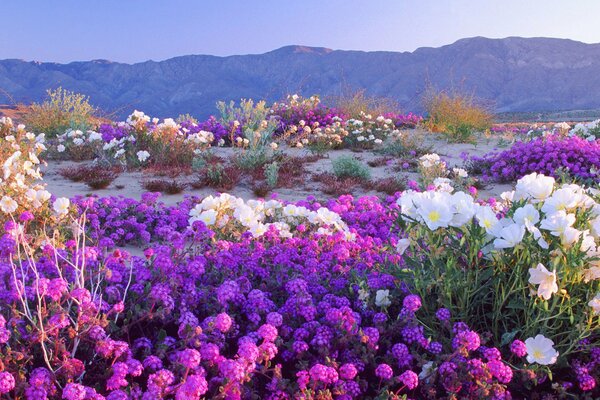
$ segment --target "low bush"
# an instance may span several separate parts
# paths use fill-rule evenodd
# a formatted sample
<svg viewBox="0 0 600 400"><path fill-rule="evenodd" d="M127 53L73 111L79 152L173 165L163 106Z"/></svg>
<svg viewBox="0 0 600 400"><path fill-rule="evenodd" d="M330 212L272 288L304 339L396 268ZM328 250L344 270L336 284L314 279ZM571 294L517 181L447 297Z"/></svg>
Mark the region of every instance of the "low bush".
<svg viewBox="0 0 600 400"><path fill-rule="evenodd" d="M360 161L354 157L350 156L341 156L332 160L333 172L337 178L341 179L350 178L355 178L361 181L366 181L370 179L371 175L370 171L368 166Z"/></svg>
<svg viewBox="0 0 600 400"><path fill-rule="evenodd" d="M424 96L424 105L428 115L427 124L430 130L437 132L443 132L451 142L473 142L475 131L484 131L490 128L493 122L493 114L479 101L471 94L462 93L456 90L450 91L437 91L429 87Z"/></svg>
<svg viewBox="0 0 600 400"><path fill-rule="evenodd" d="M89 98L81 94L64 89L61 87L53 90L51 89L47 91L47 99L41 103L33 103L30 110L24 117L24 121L27 126L35 132L43 132L49 137L54 137L65 132L67 129L78 129L84 131L92 128L100 121L96 117L97 109L89 103Z"/></svg>
<svg viewBox="0 0 600 400"><path fill-rule="evenodd" d="M151 192L157 192L171 194L177 194L182 192L186 188L187 184L175 180L169 179L151 179L142 182L142 186L147 190Z"/></svg>

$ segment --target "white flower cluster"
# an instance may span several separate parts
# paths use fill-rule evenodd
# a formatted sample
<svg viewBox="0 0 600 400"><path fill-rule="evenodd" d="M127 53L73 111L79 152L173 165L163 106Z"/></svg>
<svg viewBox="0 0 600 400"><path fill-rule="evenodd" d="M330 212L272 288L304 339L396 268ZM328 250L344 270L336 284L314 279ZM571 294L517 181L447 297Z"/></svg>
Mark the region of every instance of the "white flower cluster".
<svg viewBox="0 0 600 400"><path fill-rule="evenodd" d="M201 221L212 229L241 233L248 231L255 237L260 237L272 226L276 227L281 237L293 237L292 229L304 224L305 228L315 230L318 234L329 235L337 231L345 233L347 240L353 240L354 236L338 214L322 207L315 212L304 207L291 204L287 205L277 200L264 201L252 200L245 201L239 198L224 193L216 197L210 196L205 198L190 211L189 225L197 221Z"/></svg>
<svg viewBox="0 0 600 400"><path fill-rule="evenodd" d="M14 213L21 204L24 209L37 209L50 198L50 194L44 189L44 185L37 183L42 177L40 170L40 162L38 155L45 150L45 137L43 133L36 135L30 132L26 132L24 125L19 125L15 128L10 118L1 118L0 123L0 131L6 134L0 141L0 158L4 158L1 167L0 184L3 188L3 195L0 201L0 210L5 214Z"/></svg>
<svg viewBox="0 0 600 400"><path fill-rule="evenodd" d="M600 231L600 205L589 195L597 192L574 184L567 184L557 187L554 178L534 173L520 179L513 192L504 193L501 197L508 202L508 207L513 200L519 204L510 217L497 218L496 211L491 206L478 204L471 196L463 192L451 194L447 190L422 192L406 191L398 200L404 220L425 224L430 230L452 227L461 227L475 220L485 230L493 244L493 250L499 250L516 247L521 243L527 233L531 234L541 248L548 249L551 236L557 238L562 249L567 249L577 245L590 261L590 268L584 272L587 280L600 280ZM555 272L549 271L540 263L536 268L530 269L530 283L538 285L538 295L547 300L558 291ZM576 227L577 215L585 212L590 218ZM596 312L600 312L600 302L589 302Z"/></svg>
<svg viewBox="0 0 600 400"><path fill-rule="evenodd" d="M346 128L352 135L353 140L359 143L373 144L377 145L382 143L387 138L393 136L398 135L400 131L396 129L392 120L381 116L374 118L372 115L361 112L360 117L362 119L350 119L346 121Z"/></svg>
<svg viewBox="0 0 600 400"><path fill-rule="evenodd" d="M569 136L578 136L583 138L591 142L596 140L600 140L600 119L587 123L577 123L569 132Z"/></svg>

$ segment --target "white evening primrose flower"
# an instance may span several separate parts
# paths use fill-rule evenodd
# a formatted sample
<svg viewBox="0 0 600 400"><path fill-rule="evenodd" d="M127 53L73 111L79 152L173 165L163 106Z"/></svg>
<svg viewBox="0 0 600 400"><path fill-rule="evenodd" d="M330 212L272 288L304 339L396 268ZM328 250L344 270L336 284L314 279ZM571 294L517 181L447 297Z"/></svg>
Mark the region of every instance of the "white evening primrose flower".
<svg viewBox="0 0 600 400"><path fill-rule="evenodd" d="M206 226L210 226L215 224L217 216L217 211L211 209L209 210L204 211L198 215L197 220L199 220L203 222Z"/></svg>
<svg viewBox="0 0 600 400"><path fill-rule="evenodd" d="M409 238L401 238L403 239L399 239L396 245L396 250L399 255L403 255L407 248L409 247L411 242Z"/></svg>
<svg viewBox="0 0 600 400"><path fill-rule="evenodd" d="M464 225L472 220L475 214L475 204L474 200L472 196L466 193L461 191L453 194L451 198L451 202L453 213L453 217L449 225L455 227L460 227Z"/></svg>
<svg viewBox="0 0 600 400"><path fill-rule="evenodd" d="M545 200L541 210L547 214L552 214L561 210L568 211L574 208L578 205L581 195L578 195L572 188L568 187L564 187L556 190L550 197Z"/></svg>
<svg viewBox="0 0 600 400"><path fill-rule="evenodd" d="M461 168L453 168L453 173L459 177L463 178L467 178L468 176L468 174L466 170Z"/></svg>
<svg viewBox="0 0 600 400"><path fill-rule="evenodd" d="M144 162L150 157L150 153L147 151L138 151L136 154L138 159L140 162Z"/></svg>
<svg viewBox="0 0 600 400"><path fill-rule="evenodd" d="M494 240L494 248L499 249L512 248L518 245L523 239L525 232L525 226L518 224L511 224L500 229L497 239Z"/></svg>
<svg viewBox="0 0 600 400"><path fill-rule="evenodd" d="M9 196L5 195L0 201L0 208L4 213L9 214L13 213L17 210L18 206L18 203Z"/></svg>
<svg viewBox="0 0 600 400"><path fill-rule="evenodd" d="M276 142L272 142L270 145L270 146L272 150L276 150L278 148L278 144Z"/></svg>
<svg viewBox="0 0 600 400"><path fill-rule="evenodd" d="M600 238L600 216L599 216L594 219L590 221L591 233L592 236L597 239Z"/></svg>
<svg viewBox="0 0 600 400"><path fill-rule="evenodd" d="M537 201L543 201L551 195L554 188L555 180L553 177L548 177L542 174L533 173L528 175L527 175L518 180L515 189L515 199L518 200L531 198Z"/></svg>
<svg viewBox="0 0 600 400"><path fill-rule="evenodd" d="M599 293L595 295L595 296L588 304L593 310L594 315L596 315L600 314L600 293Z"/></svg>
<svg viewBox="0 0 600 400"><path fill-rule="evenodd" d="M529 338L525 340L525 342L527 353L527 361L530 363L536 363L542 365L549 365L554 364L557 360L559 353L553 348L554 342L540 334L539 334L533 338Z"/></svg>
<svg viewBox="0 0 600 400"><path fill-rule="evenodd" d="M490 206L483 206L477 205L476 210L475 217L477 218L479 226L485 229L487 233L492 233L499 223L499 221L496 214Z"/></svg>
<svg viewBox="0 0 600 400"><path fill-rule="evenodd" d="M70 204L70 200L67 198L62 197L56 199L53 204L53 208L57 214L62 215L64 215L68 213Z"/></svg>
<svg viewBox="0 0 600 400"><path fill-rule="evenodd" d="M538 211L534 206L530 204L526 204L526 205L515 210L513 217L513 220L515 223L523 225L527 227L532 226L538 223L540 219L540 216Z"/></svg>
<svg viewBox="0 0 600 400"><path fill-rule="evenodd" d="M576 219L575 214L567 214L563 209L550 215L547 215L546 218L541 221L540 225L540 229L551 231L551 234L555 236L560 236L564 233L566 229L570 227L575 223Z"/></svg>
<svg viewBox="0 0 600 400"><path fill-rule="evenodd" d="M558 288L555 271L552 272L548 271L544 265L540 263L534 268L530 268L529 271L530 277L528 282L535 285L539 285L537 291L538 296L548 301L553 294L558 292Z"/></svg>
<svg viewBox="0 0 600 400"><path fill-rule="evenodd" d="M379 307L386 307L392 304L391 303L391 302L389 294L389 290L385 289L387 290L379 290L376 292L375 305Z"/></svg>
<svg viewBox="0 0 600 400"><path fill-rule="evenodd" d="M446 196L434 192L432 196L424 196L421 201L417 210L418 214L420 215L424 222L430 230L435 230L441 227L443 228L448 227L450 222L452 221L453 215L450 205Z"/></svg>

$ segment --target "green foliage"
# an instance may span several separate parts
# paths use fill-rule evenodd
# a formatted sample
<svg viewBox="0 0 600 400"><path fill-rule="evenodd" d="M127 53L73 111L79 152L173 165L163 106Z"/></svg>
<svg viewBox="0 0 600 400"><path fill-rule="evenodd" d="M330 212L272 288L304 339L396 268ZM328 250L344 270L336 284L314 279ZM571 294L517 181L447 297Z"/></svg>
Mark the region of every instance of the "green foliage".
<svg viewBox="0 0 600 400"><path fill-rule="evenodd" d="M232 101L228 104L222 101L218 102L216 106L221 115L221 120L225 126L229 126L237 121L242 126L242 130L245 131L248 129L255 131L259 129L262 123L267 119L270 110L265 101L259 101L256 103L251 99L242 99L238 107L234 101Z"/></svg>
<svg viewBox="0 0 600 400"><path fill-rule="evenodd" d="M363 180L369 180L371 176L369 167L355 158L351 156L341 156L337 158L332 160L333 171L337 178L341 179L348 178L357 178Z"/></svg>
<svg viewBox="0 0 600 400"><path fill-rule="evenodd" d="M277 186L279 173L279 164L275 161L273 162L265 165L264 168L264 173L267 186L271 189L275 188Z"/></svg>
<svg viewBox="0 0 600 400"><path fill-rule="evenodd" d="M94 115L97 111L96 108L89 104L89 97L59 87L56 89L47 91L47 98L44 102L32 104L31 109L24 117L24 121L28 128L35 132L44 132L49 137L54 137L65 132L68 129L80 130L84 131L92 128L96 121Z"/></svg>

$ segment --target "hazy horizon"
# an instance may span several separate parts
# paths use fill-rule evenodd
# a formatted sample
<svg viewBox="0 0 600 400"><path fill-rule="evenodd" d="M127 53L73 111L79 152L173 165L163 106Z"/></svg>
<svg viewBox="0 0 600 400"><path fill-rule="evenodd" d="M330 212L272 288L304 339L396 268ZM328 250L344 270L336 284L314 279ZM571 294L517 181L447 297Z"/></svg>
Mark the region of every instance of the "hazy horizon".
<svg viewBox="0 0 600 400"><path fill-rule="evenodd" d="M211 1L176 0L165 2L158 0L112 0L81 2L70 0L50 3L44 0L3 3L3 29L0 33L0 59L21 59L32 61L65 63L101 59L125 63L135 63L150 60L158 61L189 54L222 56L264 53L288 45L300 45L341 50L405 52L422 47L440 47L464 38L480 36L491 38L520 37L544 37L575 40L585 43L600 43L600 29L594 29L600 8L600 1L582 0L569 4L561 0L511 0L497 1L463 0L446 1L432 0L393 0L369 1L347 0L284 2L269 0L250 2L241 0Z"/></svg>

